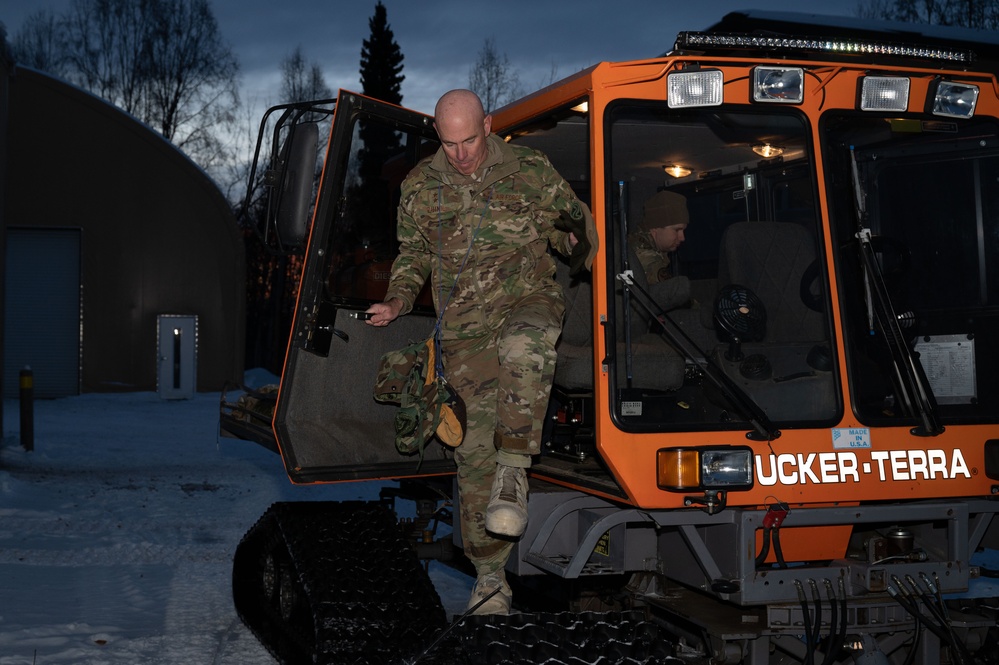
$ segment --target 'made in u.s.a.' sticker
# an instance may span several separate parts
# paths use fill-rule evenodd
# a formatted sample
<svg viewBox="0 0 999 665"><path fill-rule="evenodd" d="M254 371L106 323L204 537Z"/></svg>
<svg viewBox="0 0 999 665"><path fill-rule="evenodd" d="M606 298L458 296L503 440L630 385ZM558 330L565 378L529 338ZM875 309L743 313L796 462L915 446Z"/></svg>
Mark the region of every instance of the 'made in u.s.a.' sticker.
<svg viewBox="0 0 999 665"><path fill-rule="evenodd" d="M833 448L838 450L845 449L871 448L870 428L833 428L831 432Z"/></svg>

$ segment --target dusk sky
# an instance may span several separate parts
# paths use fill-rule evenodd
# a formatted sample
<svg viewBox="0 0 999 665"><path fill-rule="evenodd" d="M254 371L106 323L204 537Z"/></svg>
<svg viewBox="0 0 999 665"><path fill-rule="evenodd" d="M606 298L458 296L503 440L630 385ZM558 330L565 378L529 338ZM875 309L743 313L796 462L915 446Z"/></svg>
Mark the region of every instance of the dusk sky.
<svg viewBox="0 0 999 665"><path fill-rule="evenodd" d="M404 56L403 106L430 113L439 95L456 87L468 87L468 74L487 38L494 38L497 51L506 55L526 94L550 82L553 67L559 79L603 60L626 60L658 56L671 48L678 31L704 29L731 11L751 9L800 12L855 17L861 0L826 0L822 2L791 0L700 0L689 2L661 0L577 0L573 2L546 2L542 0L508 0L488 3L471 0L383 0L389 24ZM319 63L328 85L334 90L341 88L360 91L359 70L361 43L370 33L368 24L377 0L210 0L224 39L232 46L241 64L243 101L259 108L279 102L280 64L299 45L307 61ZM0 0L0 21L6 26L9 40L17 33L26 17L42 8L64 13L73 0Z"/></svg>

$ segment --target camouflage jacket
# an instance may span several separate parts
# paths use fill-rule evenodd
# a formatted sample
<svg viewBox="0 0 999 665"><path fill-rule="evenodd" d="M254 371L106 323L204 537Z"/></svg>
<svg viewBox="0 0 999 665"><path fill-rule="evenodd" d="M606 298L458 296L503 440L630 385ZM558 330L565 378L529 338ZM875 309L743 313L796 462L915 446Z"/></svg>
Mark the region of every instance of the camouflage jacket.
<svg viewBox="0 0 999 665"><path fill-rule="evenodd" d="M669 266L670 258L657 249L653 240L648 231L638 230L629 235L629 245L640 262L647 279L648 285L664 282L672 276ZM632 266L633 270L638 267Z"/></svg>
<svg viewBox="0 0 999 665"><path fill-rule="evenodd" d="M549 245L564 255L572 253L567 233L556 229L553 223L562 212L575 219L583 217L583 205L544 155L532 149L507 144L495 135L488 136L488 155L477 173L481 179L457 173L447 160L442 149L416 166L403 182L398 213L398 236L401 252L394 262L386 299L397 296L404 304L401 314L409 312L428 275L432 276L431 286L437 312L447 303L443 319L443 338L466 338L494 332L502 326L505 316L523 297L540 294L552 298L553 307L562 307L562 291L554 279L555 262L547 252Z"/></svg>

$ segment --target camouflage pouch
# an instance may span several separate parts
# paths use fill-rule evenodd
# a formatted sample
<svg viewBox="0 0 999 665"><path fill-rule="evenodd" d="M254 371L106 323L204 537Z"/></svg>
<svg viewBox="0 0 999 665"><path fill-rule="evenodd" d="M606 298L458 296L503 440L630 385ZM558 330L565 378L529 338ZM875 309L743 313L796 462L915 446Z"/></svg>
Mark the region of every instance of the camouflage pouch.
<svg viewBox="0 0 999 665"><path fill-rule="evenodd" d="M397 450L403 454L421 453L435 434L445 444L454 447L461 443L466 425L464 403L443 377L434 377L434 341L433 337L385 354L381 358L374 390L374 399L379 402L399 404L394 423Z"/></svg>
<svg viewBox="0 0 999 665"><path fill-rule="evenodd" d="M415 383L423 383L430 369L428 362L433 339L429 338L409 345L401 349L388 352L381 357L374 389L374 400L385 403L400 403L402 395L411 391Z"/></svg>

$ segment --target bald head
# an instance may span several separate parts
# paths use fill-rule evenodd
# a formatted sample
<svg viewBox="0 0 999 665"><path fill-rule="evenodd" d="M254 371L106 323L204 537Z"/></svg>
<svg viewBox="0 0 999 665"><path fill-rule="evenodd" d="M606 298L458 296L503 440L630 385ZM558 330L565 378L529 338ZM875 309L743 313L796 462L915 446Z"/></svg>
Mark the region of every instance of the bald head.
<svg viewBox="0 0 999 665"><path fill-rule="evenodd" d="M445 93L439 100L435 108L435 120L434 124L449 163L461 174L470 175L480 167L488 155L488 145L486 140L491 130L491 116L485 114L481 101L473 91L459 89Z"/></svg>
<svg viewBox="0 0 999 665"><path fill-rule="evenodd" d="M435 119L438 123L441 119L456 113L479 119L486 117L480 98L473 91L465 89L456 89L445 93L438 101L435 108Z"/></svg>

